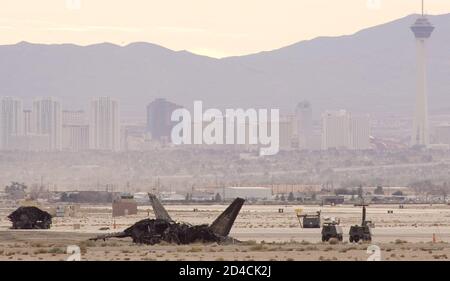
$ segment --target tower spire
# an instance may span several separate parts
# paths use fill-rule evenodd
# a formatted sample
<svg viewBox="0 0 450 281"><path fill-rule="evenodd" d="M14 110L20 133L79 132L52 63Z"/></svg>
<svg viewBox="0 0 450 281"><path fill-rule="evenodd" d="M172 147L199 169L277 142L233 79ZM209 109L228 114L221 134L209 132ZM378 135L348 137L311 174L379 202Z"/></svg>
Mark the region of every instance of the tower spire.
<svg viewBox="0 0 450 281"><path fill-rule="evenodd" d="M424 0L422 0L422 16L424 16Z"/></svg>
<svg viewBox="0 0 450 281"><path fill-rule="evenodd" d="M430 37L434 29L433 25L428 20L425 16L424 5L424 0L422 0L422 14L411 27L417 42L417 63L418 67L417 72L418 75L417 82L416 107L413 122L412 146L419 145L427 147L429 143L428 116L427 87L426 78L427 78L426 71L426 42Z"/></svg>

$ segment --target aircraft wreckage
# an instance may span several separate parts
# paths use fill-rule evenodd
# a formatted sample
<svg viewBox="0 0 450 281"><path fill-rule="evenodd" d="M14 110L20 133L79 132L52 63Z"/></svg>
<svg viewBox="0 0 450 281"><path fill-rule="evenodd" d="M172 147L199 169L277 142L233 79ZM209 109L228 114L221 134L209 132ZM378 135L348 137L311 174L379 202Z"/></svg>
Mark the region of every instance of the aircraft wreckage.
<svg viewBox="0 0 450 281"><path fill-rule="evenodd" d="M222 214L210 225L192 225L185 223L174 222L166 210L154 194L149 194L149 198L155 214L156 219L145 219L138 222L121 232L101 235L89 240L105 240L109 238L124 238L131 237L134 243L154 245L164 241L169 243L182 244L188 244L198 242L209 243L207 242L228 243L234 243L238 241L228 236L233 225L245 201L244 199L236 198Z"/></svg>
<svg viewBox="0 0 450 281"><path fill-rule="evenodd" d="M43 211L36 207L20 207L8 216L9 220L13 223L12 229L49 229L52 223L52 217L48 212Z"/></svg>

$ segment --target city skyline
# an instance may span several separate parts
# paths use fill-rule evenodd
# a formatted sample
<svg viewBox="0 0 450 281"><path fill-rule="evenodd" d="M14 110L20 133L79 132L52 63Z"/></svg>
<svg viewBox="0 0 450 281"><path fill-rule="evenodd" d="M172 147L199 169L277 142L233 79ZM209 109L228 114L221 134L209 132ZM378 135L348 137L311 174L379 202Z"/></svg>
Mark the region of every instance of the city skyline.
<svg viewBox="0 0 450 281"><path fill-rule="evenodd" d="M77 152L81 151L103 149L115 151L127 149L127 137L133 138L137 128L148 134L152 140L165 144L170 143L170 133L175 123L170 121L171 116L170 112L177 108L182 107L164 99L158 98L148 103L147 111L151 105L166 103L170 106L159 112L155 111L150 115L150 111L136 123L131 123L121 117L120 111L117 111L120 106L121 101L110 97L101 97L93 98L87 103L89 110L69 110L64 107L64 101L50 97L43 97L33 100L33 106L31 110L23 107L24 99L13 97L0 96L1 105L5 108L5 101L13 101L22 109L16 117L0 118L2 122L11 122L19 124L19 134L9 133L16 144L12 148L17 150L60 150ZM309 101L303 100L294 107L290 113L285 113L280 116L280 148L288 149L312 150L333 148L364 149L369 149L371 138L381 138L379 130L372 134L373 126L383 121L370 118L367 113L359 112L354 112L350 115L348 110L328 110L321 112L321 119L314 119L311 114L313 106ZM116 108L117 116L105 117L104 121L98 120L99 124L109 124L107 120L118 120L112 123L116 144L96 145L89 135L94 133L95 123L93 117L93 101L100 99L108 101L118 104L111 108ZM345 124L346 132L346 140L337 145L326 146L327 122L323 117L329 113L333 114L343 112L349 116ZM448 135L450 126L447 118L447 122L434 122L429 131L430 145L436 148L445 149L450 143ZM44 123L43 129L37 129L39 120ZM35 112L43 104L44 113ZM149 126L150 122L156 122L158 127ZM2 129L0 133L4 139L6 130ZM106 144L113 139L112 135L105 140ZM401 143L406 134L396 139ZM128 128L133 128L134 133L129 135ZM106 128L105 134L110 134L111 130ZM2 110L3 114L13 112ZM108 110L102 111L109 116ZM337 136L335 132L331 134Z"/></svg>
<svg viewBox="0 0 450 281"><path fill-rule="evenodd" d="M30 137L41 137L48 134L49 150L58 151L63 148L74 151L83 150L87 147L91 149L103 149L117 151L121 149L121 127L124 122L119 116L119 98L112 95L107 97L90 101L88 109L82 108L89 112L88 122L82 121L84 113L77 111L73 108L62 108L60 98L35 98L30 113L27 109L16 118L21 125L15 129L10 129L11 125L3 125L3 147L7 147L8 138L4 134L14 135L10 132L19 131L15 135L26 135L30 132ZM430 36L434 28L428 21L422 0L422 14L411 27L416 39L416 58L418 66L416 108L413 119L413 133L411 137L411 146L417 144L426 146L430 145L430 127L428 117L428 103L427 99L425 42ZM340 114L327 114L334 109L343 109L349 112L363 113L363 109L356 110L336 103L330 103L326 110L320 108L314 112L322 112L322 147L328 149L328 147L342 147L356 149L366 149L369 145L368 141L370 136L370 122L362 118L352 119L348 113L348 118L340 125L333 120L323 117ZM305 94L299 90L299 96L294 99L305 101L299 103L297 107L283 113L286 117L282 124L283 147L297 146L302 149L310 149L312 138L317 143L317 134L312 132L314 119L309 98L299 97ZM154 101L147 106L147 117L140 116L139 120L145 119L147 130L153 138L160 141L167 140L172 125L169 118L170 112L179 105L183 106L187 102L179 102L170 97L167 91L161 91L160 98L153 97ZM336 125L344 131L342 140L335 140L339 137L337 133L330 133ZM32 49L34 45L20 44L16 46ZM138 51L142 45L137 44L133 46ZM13 118L9 114L4 123ZM371 1L369 5L376 6L377 2ZM24 107L22 101L15 107ZM128 103L134 99L124 99ZM332 139L328 140L328 135L333 135ZM241 108L254 108L250 105ZM89 138L89 145L86 144L86 138ZM391 25L400 23L400 19ZM3 112L12 112L3 108ZM384 26L378 27L381 31ZM139 60L144 60L140 55ZM102 61L102 65L108 65ZM411 100L407 96L405 100ZM256 100L248 98L252 102ZM271 104L277 108L277 104ZM168 108L162 108L167 104ZM358 34L356 38L362 36Z"/></svg>
<svg viewBox="0 0 450 281"><path fill-rule="evenodd" d="M45 97L33 100L33 110L22 109L22 99L0 96L1 105L4 109L7 101L13 101L17 104L20 111L15 118L0 118L0 121L17 123L20 128L20 133L13 133L0 127L0 135L7 139L11 137L18 143L14 147L4 146L0 147L0 150L31 150L68 151L77 152L91 150L119 151L128 148L128 134L126 130L127 126L120 118L120 101L110 97L95 97L91 99L88 113L82 110L68 110L64 109L60 100L50 97ZM319 146L313 143L317 136L313 129L312 106L308 101L302 101L293 109L296 113L283 115L279 121L280 127L278 139L281 149L317 150ZM142 124L143 132L148 133L152 140L164 144L171 143L171 132L175 123L171 119L171 112L181 107L164 99L158 98L148 104L147 109L146 124ZM370 135L370 123L368 118L364 123L358 122L363 119L348 118L347 125L348 129L346 142L341 145L326 145L324 140L329 134L330 127L325 120L322 125L322 149L335 148L342 148L358 150L370 149L369 139ZM246 137L245 145L248 149L250 144ZM27 126L31 126L30 131L24 130ZM203 123L203 129L209 123ZM335 132L332 137L336 138ZM245 126L245 130L250 129Z"/></svg>
<svg viewBox="0 0 450 281"><path fill-rule="evenodd" d="M1 122L18 122L22 133L14 134L13 140L18 143L12 148L22 150L26 147L32 150L41 150L48 145L43 144L49 142L49 149L54 151L56 147L60 147L65 151L83 151L96 148L89 140L89 133L90 127L95 127L90 116L92 109L92 98L87 103L88 110L72 110L64 107L64 101L53 97L43 97L32 100L34 105L31 109L22 107L25 100L15 97L0 96L1 105L5 108L7 100L14 101L22 109L15 118L0 118ZM328 112L352 112L351 116L357 120L348 120L347 127L364 128L360 133L353 134L351 130L348 131L349 138L342 147L361 149L367 149L369 138L383 138L379 125L386 121L382 119L370 118L366 119L367 113L350 111L345 109L334 109L321 111L321 119L312 118L313 105L307 100L302 100L290 112L281 114L280 125L280 144L283 149L317 150L324 142L323 138L326 132L318 133L326 127L323 117ZM175 123L170 121L170 110L184 107L158 97L143 107L148 109L150 105L162 102L171 106L159 112L155 111L150 120L149 112L136 121L131 122L121 114L115 126L120 126L115 131L120 132L117 148L111 150L123 150L128 146L126 139L129 135L129 128L136 133L136 129L144 130L152 140L162 143L170 143L170 132ZM54 133L42 132L36 129L36 116L42 116L41 120L49 120L41 113L37 114L33 109L39 101L57 102L58 106L56 116L61 115L61 121L56 121L58 130L53 137L56 144L51 144L52 140L45 137L46 133L52 135ZM450 123L446 116L432 116L434 121L429 127L430 147L445 149L450 143L448 135L450 131ZM405 129L405 134L399 134L396 138L399 143L405 142L408 134ZM157 127L151 127L149 122L160 122ZM104 97L120 104L120 100L109 97ZM46 127L55 127L53 123L46 123ZM5 140L4 129L0 131ZM363 135L362 142L357 139ZM9 111L2 110L3 114ZM402 120L397 118L396 122ZM373 132L373 128L378 128Z"/></svg>

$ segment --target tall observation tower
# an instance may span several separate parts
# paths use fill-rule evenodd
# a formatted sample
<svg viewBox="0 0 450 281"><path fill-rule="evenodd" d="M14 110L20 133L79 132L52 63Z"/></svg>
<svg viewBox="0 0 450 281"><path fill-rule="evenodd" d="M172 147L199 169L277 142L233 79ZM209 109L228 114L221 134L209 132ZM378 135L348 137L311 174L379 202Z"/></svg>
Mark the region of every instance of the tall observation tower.
<svg viewBox="0 0 450 281"><path fill-rule="evenodd" d="M411 27L411 29L414 34L416 39L417 57L417 88L416 105L413 123L413 130L411 144L412 146L417 145L429 146L428 113L427 91L426 74L426 41L431 35L434 29L432 25L424 15L424 2L422 1L422 14Z"/></svg>

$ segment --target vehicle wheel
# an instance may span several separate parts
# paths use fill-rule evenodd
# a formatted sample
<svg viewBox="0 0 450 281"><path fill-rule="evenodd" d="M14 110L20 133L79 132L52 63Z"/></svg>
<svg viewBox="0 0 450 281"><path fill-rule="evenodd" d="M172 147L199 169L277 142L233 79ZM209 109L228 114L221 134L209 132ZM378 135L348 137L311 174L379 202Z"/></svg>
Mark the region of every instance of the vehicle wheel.
<svg viewBox="0 0 450 281"><path fill-rule="evenodd" d="M325 242L326 241L326 237L324 236L322 236L322 242Z"/></svg>
<svg viewBox="0 0 450 281"><path fill-rule="evenodd" d="M355 236L354 239L355 243L358 243L360 239L359 236Z"/></svg>
<svg viewBox="0 0 450 281"><path fill-rule="evenodd" d="M353 237L351 235L349 238L349 242L352 243L353 243Z"/></svg>

